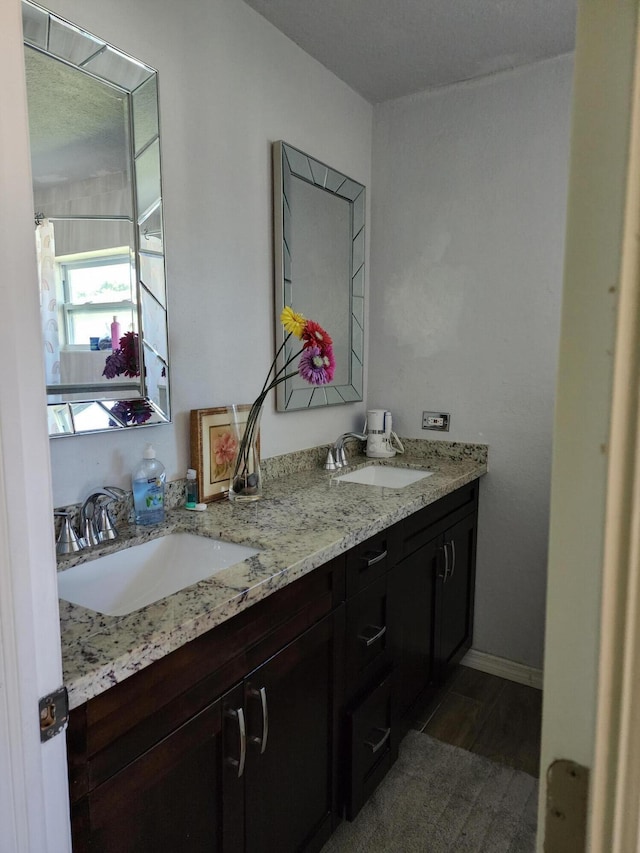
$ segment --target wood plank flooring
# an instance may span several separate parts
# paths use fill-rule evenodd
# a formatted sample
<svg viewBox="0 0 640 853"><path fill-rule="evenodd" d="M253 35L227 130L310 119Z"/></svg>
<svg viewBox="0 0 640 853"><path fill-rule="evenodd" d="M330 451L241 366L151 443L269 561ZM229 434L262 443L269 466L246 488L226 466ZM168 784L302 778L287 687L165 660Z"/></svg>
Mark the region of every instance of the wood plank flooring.
<svg viewBox="0 0 640 853"><path fill-rule="evenodd" d="M539 774L542 691L460 665L453 674L445 691L421 711L413 727L440 740L484 756L494 761L526 772L535 777Z"/></svg>

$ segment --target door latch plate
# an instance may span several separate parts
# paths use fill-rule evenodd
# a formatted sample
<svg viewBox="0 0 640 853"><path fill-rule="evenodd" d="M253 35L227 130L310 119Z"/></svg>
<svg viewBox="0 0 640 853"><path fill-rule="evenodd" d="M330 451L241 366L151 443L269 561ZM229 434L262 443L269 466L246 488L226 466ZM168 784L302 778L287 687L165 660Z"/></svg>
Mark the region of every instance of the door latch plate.
<svg viewBox="0 0 640 853"><path fill-rule="evenodd" d="M39 701L40 738L42 743L48 741L64 729L68 721L69 715L68 693L64 685L55 691L42 697Z"/></svg>

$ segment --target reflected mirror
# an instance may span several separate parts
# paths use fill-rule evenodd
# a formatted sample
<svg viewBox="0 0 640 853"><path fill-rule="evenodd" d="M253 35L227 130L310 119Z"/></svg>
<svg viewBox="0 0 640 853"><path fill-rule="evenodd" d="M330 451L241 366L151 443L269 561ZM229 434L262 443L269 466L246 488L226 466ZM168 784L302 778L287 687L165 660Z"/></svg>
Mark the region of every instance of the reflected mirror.
<svg viewBox="0 0 640 853"><path fill-rule="evenodd" d="M170 417L166 295L163 234L157 75L156 71L33 3L23 0L22 6L39 286L47 392L49 433L53 437L168 422Z"/></svg>
<svg viewBox="0 0 640 853"><path fill-rule="evenodd" d="M273 147L274 171L274 213L276 316L276 349L280 347L286 336L279 320L282 308L287 305L307 317L314 318L333 338L336 367L333 383L314 388L297 376L277 386L277 408L281 412L362 400L364 329L365 186L279 140ZM279 368L296 352L298 339L288 342L280 357Z"/></svg>

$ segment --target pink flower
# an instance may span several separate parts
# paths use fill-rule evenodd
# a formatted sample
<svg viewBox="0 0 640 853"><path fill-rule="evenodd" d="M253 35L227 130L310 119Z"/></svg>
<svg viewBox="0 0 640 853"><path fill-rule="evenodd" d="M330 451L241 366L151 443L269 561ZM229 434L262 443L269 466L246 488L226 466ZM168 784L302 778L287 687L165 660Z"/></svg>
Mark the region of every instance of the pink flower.
<svg viewBox="0 0 640 853"><path fill-rule="evenodd" d="M331 382L333 379L336 365L335 358L332 346L327 346L321 353L324 362L327 375L327 381Z"/></svg>
<svg viewBox="0 0 640 853"><path fill-rule="evenodd" d="M237 450L237 442L230 432L226 431L215 438L212 442L212 453L214 454L216 465L221 466L225 466L231 462L234 458Z"/></svg>

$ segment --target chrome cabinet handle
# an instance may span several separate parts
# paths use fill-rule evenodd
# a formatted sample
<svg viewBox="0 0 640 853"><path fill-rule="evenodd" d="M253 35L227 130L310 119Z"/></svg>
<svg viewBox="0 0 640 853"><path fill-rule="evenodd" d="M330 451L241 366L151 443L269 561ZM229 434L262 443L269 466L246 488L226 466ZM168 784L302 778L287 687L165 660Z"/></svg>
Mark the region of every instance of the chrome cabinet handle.
<svg viewBox="0 0 640 853"><path fill-rule="evenodd" d="M262 716L262 733L261 737L253 736L250 738L251 742L257 744L260 748L260 755L265 752L267 745L269 729L267 696L265 686L258 689L252 688L248 691L251 697L259 698L261 702Z"/></svg>
<svg viewBox="0 0 640 853"><path fill-rule="evenodd" d="M444 553L445 560L445 564L444 573L438 575L443 579L443 583L447 582L449 571L449 558L448 554L447 543L444 543L442 546Z"/></svg>
<svg viewBox="0 0 640 853"><path fill-rule="evenodd" d="M456 566L456 560L455 541L451 540L449 544L451 545L452 555L452 564L450 577L452 578L454 574Z"/></svg>
<svg viewBox="0 0 640 853"><path fill-rule="evenodd" d="M362 558L366 560L367 567L370 567L380 562L386 558L388 553L387 549L384 549L383 551L370 558L366 557L366 555Z"/></svg>
<svg viewBox="0 0 640 853"><path fill-rule="evenodd" d="M239 760L230 757L226 759L230 765L238 768L237 777L239 778L243 775L246 757L246 730L244 712L242 707L235 709L230 709L225 713L229 718L237 719L238 723L239 739Z"/></svg>
<svg viewBox="0 0 640 853"><path fill-rule="evenodd" d="M390 737L391 729L389 728L385 729L377 728L373 730L373 733L382 733L382 736L379 741L375 742L375 743L370 740L365 740L364 744L369 747L374 754L380 750Z"/></svg>
<svg viewBox="0 0 640 853"><path fill-rule="evenodd" d="M371 626L376 633L370 637L362 634L358 635L358 639L364 642L368 648L381 638L386 632L386 626L382 626L380 629L378 626Z"/></svg>

